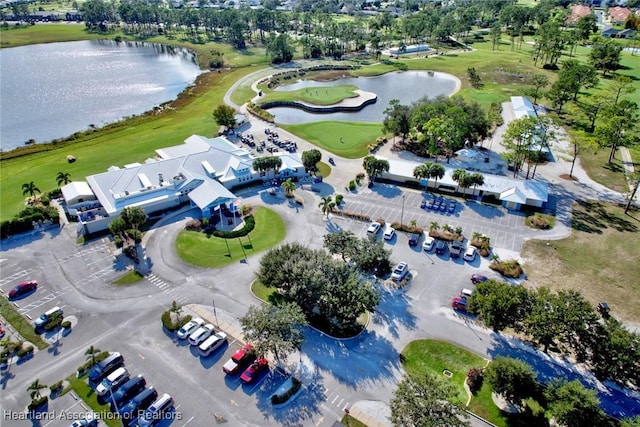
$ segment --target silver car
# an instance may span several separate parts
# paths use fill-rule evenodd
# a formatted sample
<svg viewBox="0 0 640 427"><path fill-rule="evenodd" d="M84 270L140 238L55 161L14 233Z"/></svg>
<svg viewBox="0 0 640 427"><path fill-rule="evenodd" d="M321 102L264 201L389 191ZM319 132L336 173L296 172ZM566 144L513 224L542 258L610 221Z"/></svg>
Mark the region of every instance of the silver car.
<svg viewBox="0 0 640 427"><path fill-rule="evenodd" d="M201 344L205 340L214 332L214 325L210 324L205 324L199 328L189 336L189 343L192 345L197 346Z"/></svg>
<svg viewBox="0 0 640 427"><path fill-rule="evenodd" d="M184 339L188 338L191 334L201 327L206 322L200 318L193 318L179 329L176 336L180 339Z"/></svg>

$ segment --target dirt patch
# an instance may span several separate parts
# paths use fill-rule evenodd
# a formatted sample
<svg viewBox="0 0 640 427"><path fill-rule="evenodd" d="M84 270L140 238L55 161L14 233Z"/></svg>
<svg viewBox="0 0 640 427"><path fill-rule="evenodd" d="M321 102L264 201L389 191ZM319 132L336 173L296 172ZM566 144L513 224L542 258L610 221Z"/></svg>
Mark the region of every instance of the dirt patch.
<svg viewBox="0 0 640 427"><path fill-rule="evenodd" d="M580 181L575 177L568 174L562 174L558 176L562 179L567 180L578 182Z"/></svg>

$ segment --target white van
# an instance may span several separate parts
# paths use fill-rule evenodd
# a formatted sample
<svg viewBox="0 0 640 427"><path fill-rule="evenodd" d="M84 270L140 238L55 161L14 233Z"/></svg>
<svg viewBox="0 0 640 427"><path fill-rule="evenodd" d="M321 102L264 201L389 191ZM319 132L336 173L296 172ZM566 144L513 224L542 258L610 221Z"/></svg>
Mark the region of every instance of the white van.
<svg viewBox="0 0 640 427"><path fill-rule="evenodd" d="M201 356L206 357L221 347L227 340L227 335L223 332L218 332L208 338L203 342L199 345L199 352Z"/></svg>
<svg viewBox="0 0 640 427"><path fill-rule="evenodd" d="M63 312L62 308L56 306L42 314L39 318L37 318L34 322L36 328L43 328L56 316L62 316Z"/></svg>
<svg viewBox="0 0 640 427"><path fill-rule="evenodd" d="M174 402L169 394L165 393L152 403L137 420L137 425L140 427L148 427L156 424L166 417L166 413L174 406Z"/></svg>
<svg viewBox="0 0 640 427"><path fill-rule="evenodd" d="M461 298L462 297L469 298L472 294L473 291L469 289L465 288L463 288L460 293Z"/></svg>
<svg viewBox="0 0 640 427"><path fill-rule="evenodd" d="M97 385L96 389L96 393L100 396L104 396L112 390L123 384L129 379L129 372L124 368L122 367L117 369L106 377L101 383Z"/></svg>

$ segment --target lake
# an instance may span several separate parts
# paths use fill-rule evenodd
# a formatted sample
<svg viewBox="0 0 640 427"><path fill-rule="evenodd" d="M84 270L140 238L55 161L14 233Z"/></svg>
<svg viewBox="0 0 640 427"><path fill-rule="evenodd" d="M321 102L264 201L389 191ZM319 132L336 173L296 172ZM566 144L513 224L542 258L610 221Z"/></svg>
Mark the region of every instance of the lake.
<svg viewBox="0 0 640 427"><path fill-rule="evenodd" d="M119 42L105 40L101 41L83 41L34 45L0 50L0 148L6 151L22 146L31 138L39 143L69 136L76 132L118 121L124 118L144 113L165 102L173 100L188 86L192 84L201 72L192 53L184 49L164 45L139 42Z"/></svg>
<svg viewBox="0 0 640 427"><path fill-rule="evenodd" d="M299 109L287 107L276 107L268 109L269 113L274 114L276 122L284 124L291 124L331 120L369 122L382 122L384 118L384 112L392 99L399 99L403 105L408 105L424 97L434 98L440 95L451 95L456 89L458 80L451 75L445 73L424 71L405 71L403 72L393 72L374 77L345 78L327 82L321 82L309 80L301 80L289 85L278 86L275 90L282 91L288 91L311 87L325 87L337 85L356 85L362 90L375 93L378 97L376 103L365 107L357 112L324 113L318 114L306 112Z"/></svg>

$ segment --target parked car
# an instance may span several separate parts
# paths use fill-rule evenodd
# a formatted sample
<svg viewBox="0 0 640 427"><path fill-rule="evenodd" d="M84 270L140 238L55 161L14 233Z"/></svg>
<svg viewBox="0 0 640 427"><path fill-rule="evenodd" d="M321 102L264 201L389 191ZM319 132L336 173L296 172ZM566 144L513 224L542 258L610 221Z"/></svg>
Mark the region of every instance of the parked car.
<svg viewBox="0 0 640 427"><path fill-rule="evenodd" d="M97 427L98 425L98 419L95 413L90 413L85 415L80 419L76 420L69 426L72 427Z"/></svg>
<svg viewBox="0 0 640 427"><path fill-rule="evenodd" d="M472 295L473 291L469 289L465 288L464 288L460 291L460 295L459 296L463 298L468 298Z"/></svg>
<svg viewBox="0 0 640 427"><path fill-rule="evenodd" d="M395 235L395 230L391 227L387 227L389 228L386 228L383 236L384 240L392 240Z"/></svg>
<svg viewBox="0 0 640 427"><path fill-rule="evenodd" d="M249 363L255 361L255 354L253 350L253 346L250 344L245 344L233 354L231 358L223 365L222 369L226 374L231 375L237 372Z"/></svg>
<svg viewBox="0 0 640 427"><path fill-rule="evenodd" d="M453 241L451 246L450 249L450 256L453 258L458 258L463 251L464 250L464 246L461 242L457 241Z"/></svg>
<svg viewBox="0 0 640 427"><path fill-rule="evenodd" d="M110 374L99 384L97 386L95 390L98 396L105 396L111 391L115 389L129 380L129 374L126 368L122 367L117 369Z"/></svg>
<svg viewBox="0 0 640 427"><path fill-rule="evenodd" d="M211 335L214 331L214 325L210 324L205 324L199 328L194 332L190 335L188 339L190 344L194 346L198 346Z"/></svg>
<svg viewBox="0 0 640 427"><path fill-rule="evenodd" d="M200 344L198 349L201 356L206 357L220 348L227 342L227 334L223 332L219 332L212 335L205 340Z"/></svg>
<svg viewBox="0 0 640 427"><path fill-rule="evenodd" d="M409 240L408 242L409 246L413 247L418 245L420 239L420 235L415 233L414 233L410 235Z"/></svg>
<svg viewBox="0 0 640 427"><path fill-rule="evenodd" d="M9 292L9 299L13 299L18 298L36 289L37 289L38 283L34 280L28 280L30 281L25 281L21 283L14 288Z"/></svg>
<svg viewBox="0 0 640 427"><path fill-rule="evenodd" d="M456 202L456 201L452 199L450 200L449 201L448 212L450 213L454 213L456 208L457 203Z"/></svg>
<svg viewBox="0 0 640 427"><path fill-rule="evenodd" d="M484 282L488 280L488 277L478 274L472 274L470 279L472 283L476 284L479 283Z"/></svg>
<svg viewBox="0 0 640 427"><path fill-rule="evenodd" d="M156 400L158 395L156 390L153 387L148 389L145 389L132 398L128 403L119 409L120 419L124 424L128 426L134 423L137 419L137 415L139 411L144 411Z"/></svg>
<svg viewBox="0 0 640 427"><path fill-rule="evenodd" d="M397 281L399 281L405 278L409 272L409 268L407 263L405 262L400 262L394 269L391 276L392 280Z"/></svg>
<svg viewBox="0 0 640 427"><path fill-rule="evenodd" d="M434 249L435 243L435 239L429 236L425 236L425 238L422 247L424 252L429 252Z"/></svg>
<svg viewBox="0 0 640 427"><path fill-rule="evenodd" d="M184 339L188 338L191 334L204 325L205 321L200 318L193 318L179 329L176 336L180 339Z"/></svg>
<svg viewBox="0 0 640 427"><path fill-rule="evenodd" d="M169 394L165 393L152 403L137 420L137 427L149 427L157 424L167 417L167 413L174 407L174 400Z"/></svg>
<svg viewBox="0 0 640 427"><path fill-rule="evenodd" d="M473 246L468 246L465 252L463 257L465 261L471 262L475 260L476 255L477 251L475 247Z"/></svg>
<svg viewBox="0 0 640 427"><path fill-rule="evenodd" d="M440 240L436 242L436 253L439 255L441 255L445 253L448 246L447 245L444 241Z"/></svg>
<svg viewBox="0 0 640 427"><path fill-rule="evenodd" d="M5 336L6 332L1 323L0 324L0 339L4 337Z"/></svg>
<svg viewBox="0 0 640 427"><path fill-rule="evenodd" d="M264 358L261 357L252 362L250 366L244 371L240 377L240 379L242 382L247 384L252 382L262 373L268 370L268 361Z"/></svg>
<svg viewBox="0 0 640 427"><path fill-rule="evenodd" d="M138 376L131 378L126 382L119 387L112 395L109 400L112 410L116 410L116 406L121 406L144 389L146 385L146 381L142 375L138 375Z"/></svg>
<svg viewBox="0 0 640 427"><path fill-rule="evenodd" d="M377 235L377 234L381 227L379 223L377 222L372 222L369 226L367 230L367 234L372 235Z"/></svg>
<svg viewBox="0 0 640 427"><path fill-rule="evenodd" d="M95 386L101 382L104 378L116 369L124 364L124 359L122 355L117 352L112 353L106 358L94 366L89 373L89 384Z"/></svg>
<svg viewBox="0 0 640 427"><path fill-rule="evenodd" d="M39 317L34 321L35 329L40 330L44 328L52 321L57 317L63 317L63 312L62 308L56 306L56 307L46 311Z"/></svg>
<svg viewBox="0 0 640 427"><path fill-rule="evenodd" d="M454 297L452 301L451 305L454 310L457 310L463 312L467 312L467 298L463 297Z"/></svg>

